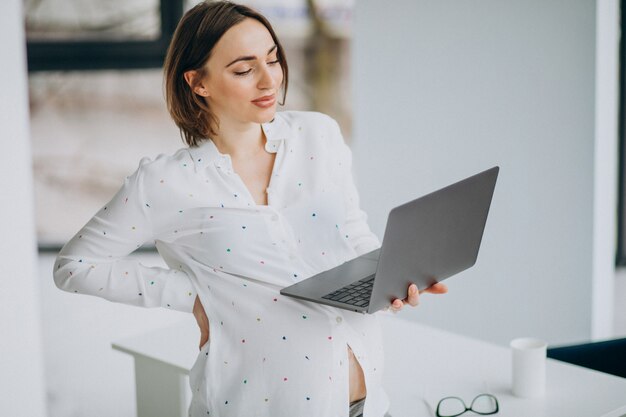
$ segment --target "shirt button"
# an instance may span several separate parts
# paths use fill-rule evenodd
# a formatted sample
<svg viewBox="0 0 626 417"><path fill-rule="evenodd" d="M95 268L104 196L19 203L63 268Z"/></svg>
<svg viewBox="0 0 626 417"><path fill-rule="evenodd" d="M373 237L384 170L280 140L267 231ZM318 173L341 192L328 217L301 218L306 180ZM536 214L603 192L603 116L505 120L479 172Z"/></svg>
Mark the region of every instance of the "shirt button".
<svg viewBox="0 0 626 417"><path fill-rule="evenodd" d="M342 321L342 317L338 316L336 317L336 321L339 325Z"/></svg>
<svg viewBox="0 0 626 417"><path fill-rule="evenodd" d="M278 220L278 215L275 214L271 216L271 220L276 221Z"/></svg>
<svg viewBox="0 0 626 417"><path fill-rule="evenodd" d="M297 258L294 254L290 254L289 257L289 259L294 260Z"/></svg>

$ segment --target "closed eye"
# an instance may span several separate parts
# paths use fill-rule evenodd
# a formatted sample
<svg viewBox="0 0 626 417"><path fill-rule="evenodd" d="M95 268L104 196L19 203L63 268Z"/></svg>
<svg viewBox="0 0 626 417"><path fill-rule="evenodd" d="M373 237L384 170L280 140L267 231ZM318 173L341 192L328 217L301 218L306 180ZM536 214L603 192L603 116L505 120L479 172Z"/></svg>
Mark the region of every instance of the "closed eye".
<svg viewBox="0 0 626 417"><path fill-rule="evenodd" d="M248 70L239 72L235 72L233 73L237 76L244 76L248 74L252 71L252 68L248 69ZM274 65L279 63L280 62L277 58L276 60L268 62L267 64L270 65Z"/></svg>

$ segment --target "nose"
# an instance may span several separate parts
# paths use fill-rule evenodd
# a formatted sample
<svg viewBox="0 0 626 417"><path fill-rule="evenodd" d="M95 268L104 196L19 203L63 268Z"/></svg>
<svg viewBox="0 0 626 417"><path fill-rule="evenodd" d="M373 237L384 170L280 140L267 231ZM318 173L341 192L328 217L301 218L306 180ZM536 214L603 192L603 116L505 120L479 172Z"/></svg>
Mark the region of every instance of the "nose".
<svg viewBox="0 0 626 417"><path fill-rule="evenodd" d="M276 87L276 81L273 76L270 67L267 65L261 65L261 71L260 77L258 83L258 89L272 89Z"/></svg>

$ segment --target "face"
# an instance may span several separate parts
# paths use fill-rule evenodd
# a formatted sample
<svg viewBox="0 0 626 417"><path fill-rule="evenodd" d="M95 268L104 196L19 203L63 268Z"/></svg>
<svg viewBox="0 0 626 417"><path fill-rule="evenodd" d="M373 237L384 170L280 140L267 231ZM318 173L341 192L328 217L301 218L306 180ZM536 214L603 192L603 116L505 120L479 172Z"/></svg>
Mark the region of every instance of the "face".
<svg viewBox="0 0 626 417"><path fill-rule="evenodd" d="M283 72L277 57L277 47L270 33L263 24L254 19L247 18L229 29L220 39L213 49L212 54L205 65L207 72L205 77L195 90L204 96L220 123L237 124L264 123L273 119L275 113L279 90L283 79Z"/></svg>

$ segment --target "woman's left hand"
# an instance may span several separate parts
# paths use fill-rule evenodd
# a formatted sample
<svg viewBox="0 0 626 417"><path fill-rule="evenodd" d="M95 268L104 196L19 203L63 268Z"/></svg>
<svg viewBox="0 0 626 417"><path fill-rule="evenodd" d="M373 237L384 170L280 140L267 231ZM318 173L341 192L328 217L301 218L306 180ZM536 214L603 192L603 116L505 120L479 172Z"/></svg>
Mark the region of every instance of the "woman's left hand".
<svg viewBox="0 0 626 417"><path fill-rule="evenodd" d="M409 285L406 299L401 300L396 298L389 307L393 312L397 312L401 310L404 306L404 305L408 304L414 307L419 304L419 294L424 293L438 294L442 294L447 293L448 289L446 285L441 283L437 283L424 290L418 291L416 285L414 284Z"/></svg>

